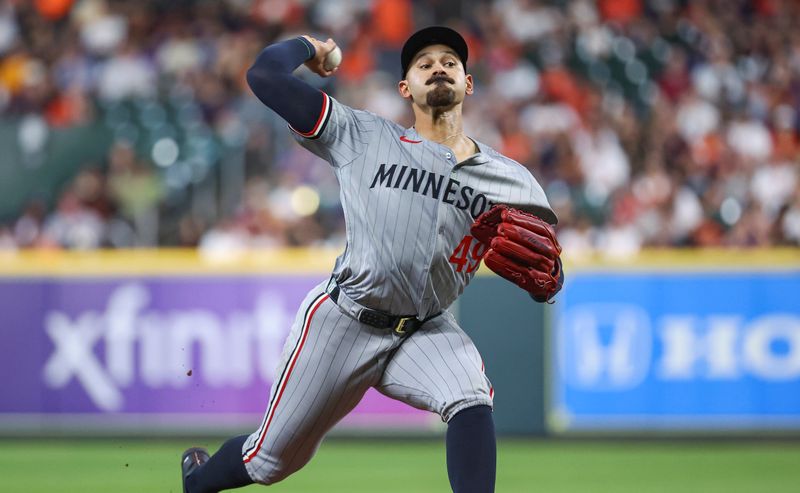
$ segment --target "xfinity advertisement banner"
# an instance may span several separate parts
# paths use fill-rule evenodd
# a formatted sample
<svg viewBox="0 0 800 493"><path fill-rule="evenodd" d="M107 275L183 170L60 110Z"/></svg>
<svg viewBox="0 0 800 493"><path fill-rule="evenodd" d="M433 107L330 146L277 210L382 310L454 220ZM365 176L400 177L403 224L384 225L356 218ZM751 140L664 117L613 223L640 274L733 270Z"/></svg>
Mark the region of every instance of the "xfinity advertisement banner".
<svg viewBox="0 0 800 493"><path fill-rule="evenodd" d="M570 276L558 303L553 347L551 425L560 430L651 429L747 429L800 428L800 273L655 273L578 273Z"/></svg>
<svg viewBox="0 0 800 493"><path fill-rule="evenodd" d="M266 407L285 339L304 296L323 276L302 276L45 279L5 279L0 282L0 369L4 379L0 400L0 426L8 428L17 422L30 424L32 416L47 424L77 422L81 425L112 422L124 426L183 426L202 423L227 427L240 425L256 427ZM359 427L427 426L439 418L370 392L344 424Z"/></svg>

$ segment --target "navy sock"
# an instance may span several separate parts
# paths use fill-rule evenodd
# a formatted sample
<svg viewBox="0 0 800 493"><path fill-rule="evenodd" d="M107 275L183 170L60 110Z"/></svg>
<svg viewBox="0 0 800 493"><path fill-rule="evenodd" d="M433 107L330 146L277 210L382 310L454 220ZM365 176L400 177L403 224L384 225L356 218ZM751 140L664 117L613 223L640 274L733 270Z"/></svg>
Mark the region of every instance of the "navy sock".
<svg viewBox="0 0 800 493"><path fill-rule="evenodd" d="M232 438L225 442L215 454L204 464L187 477L187 487L191 493L216 493L222 490L246 486L254 483L245 469L242 453L242 448L249 435L243 435Z"/></svg>
<svg viewBox="0 0 800 493"><path fill-rule="evenodd" d="M496 470L496 440L491 407L482 405L463 410L456 414L449 422L446 437L447 463L448 475L453 493L494 493Z"/></svg>

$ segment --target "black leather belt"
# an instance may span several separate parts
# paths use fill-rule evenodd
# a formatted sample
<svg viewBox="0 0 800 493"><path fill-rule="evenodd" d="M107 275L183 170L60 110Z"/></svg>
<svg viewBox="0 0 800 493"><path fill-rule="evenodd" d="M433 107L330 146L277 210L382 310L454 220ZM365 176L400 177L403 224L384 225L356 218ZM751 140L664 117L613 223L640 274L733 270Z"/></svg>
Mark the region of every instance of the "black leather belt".
<svg viewBox="0 0 800 493"><path fill-rule="evenodd" d="M376 328L383 329L389 329L398 335L405 337L409 336L426 322L441 314L440 312L423 320L419 320L416 316L394 316L380 311L362 307L358 315L358 321ZM339 285L332 279L332 285L328 292L331 300L338 305L341 292Z"/></svg>

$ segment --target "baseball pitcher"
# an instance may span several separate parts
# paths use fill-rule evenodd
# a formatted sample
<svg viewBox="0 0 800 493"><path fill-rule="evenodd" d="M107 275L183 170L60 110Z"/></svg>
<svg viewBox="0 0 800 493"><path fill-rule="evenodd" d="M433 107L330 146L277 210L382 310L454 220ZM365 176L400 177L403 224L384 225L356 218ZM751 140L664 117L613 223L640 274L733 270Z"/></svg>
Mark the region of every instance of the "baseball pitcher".
<svg viewBox="0 0 800 493"><path fill-rule="evenodd" d="M349 107L291 75L302 63L324 78L337 72L328 55L338 50L333 40L322 41L304 36L270 45L261 52L246 77L257 98L287 121L298 143L331 164L338 179L346 223L347 246L336 262L331 277L310 291L300 307L285 346L264 418L255 433L229 439L211 458L203 448L187 449L182 458L183 489L189 493L215 492L256 483L268 485L286 478L309 462L327 432L354 408L371 386L389 397L438 414L448 424L446 440L448 476L454 493L486 493L494 491L496 454L492 406L493 390L476 347L447 310L471 280L482 260L494 271L523 288L538 302L550 301L563 284L559 245L552 226L557 220L542 189L526 168L462 132L462 106L474 89L472 76L467 73L468 48L462 36L449 28L433 26L413 34L402 47L399 94L411 104L416 124L408 129L369 112Z"/></svg>

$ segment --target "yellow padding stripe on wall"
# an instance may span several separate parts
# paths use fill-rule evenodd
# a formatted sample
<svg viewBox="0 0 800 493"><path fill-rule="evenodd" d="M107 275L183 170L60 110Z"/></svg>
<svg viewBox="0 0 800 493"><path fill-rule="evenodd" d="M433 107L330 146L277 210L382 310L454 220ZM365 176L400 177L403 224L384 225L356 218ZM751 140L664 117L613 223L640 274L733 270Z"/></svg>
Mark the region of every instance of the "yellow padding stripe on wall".
<svg viewBox="0 0 800 493"><path fill-rule="evenodd" d="M800 248L773 248L771 249L654 249L644 250L633 256L621 257L594 255L582 257L565 257L565 270L568 274L570 268L574 271L634 271L641 270L665 272L674 271L788 271L800 270Z"/></svg>
<svg viewBox="0 0 800 493"><path fill-rule="evenodd" d="M100 250L84 252L72 251L26 251L0 253L0 277L52 277L113 276L240 275L315 273L330 273L339 250L313 249L276 249L257 251L205 253L194 249L133 249L129 250Z"/></svg>
<svg viewBox="0 0 800 493"><path fill-rule="evenodd" d="M0 253L0 277L125 276L222 275L297 274L327 274L332 270L337 255L341 253L339 249L275 249L254 251L205 253L194 249L133 249L131 250L61 251L36 250ZM800 249L794 248L749 250L719 249L646 250L636 255L622 258L594 255L582 257L564 256L566 273L589 271L705 271L800 270ZM490 271L482 265L478 275L491 275Z"/></svg>

